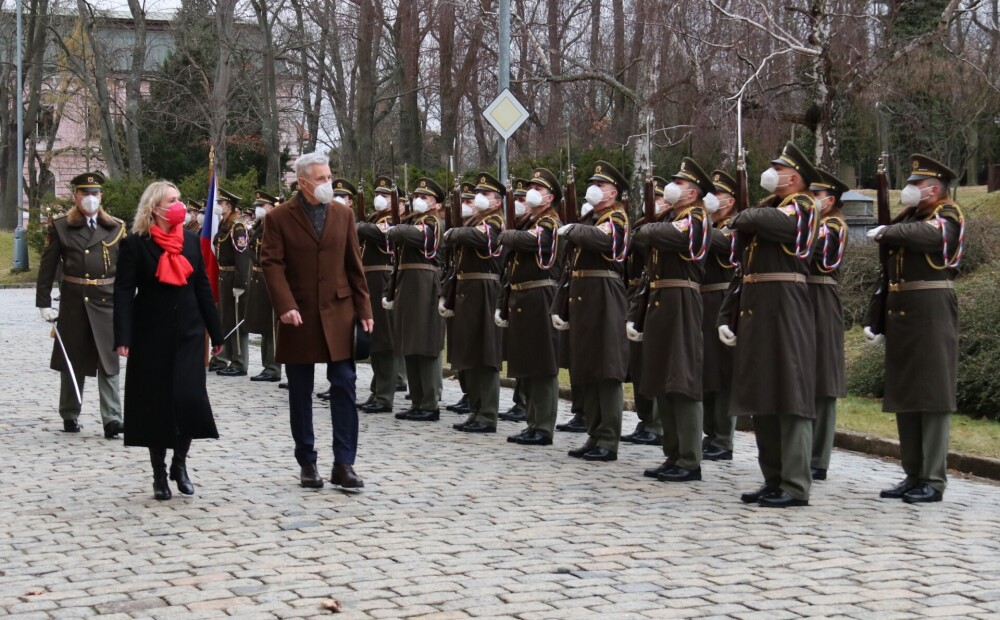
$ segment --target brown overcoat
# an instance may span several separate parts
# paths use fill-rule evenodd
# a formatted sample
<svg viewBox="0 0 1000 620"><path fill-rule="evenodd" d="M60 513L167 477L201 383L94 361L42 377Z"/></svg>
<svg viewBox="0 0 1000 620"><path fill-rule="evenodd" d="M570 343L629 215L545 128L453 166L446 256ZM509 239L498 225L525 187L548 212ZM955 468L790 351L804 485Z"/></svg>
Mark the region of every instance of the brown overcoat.
<svg viewBox="0 0 1000 620"><path fill-rule="evenodd" d="M703 280L701 293L703 306L703 393L712 393L730 389L732 379L733 349L723 344L718 338L717 323L723 300L735 268L730 262L731 244L731 236L728 230L729 219L717 223L711 232L711 239L708 255L705 262L705 275Z"/></svg>
<svg viewBox="0 0 1000 620"><path fill-rule="evenodd" d="M357 224L358 235L361 246L362 260L366 281L370 296L375 328L372 334L371 353L393 351L394 339L391 321L391 313L382 306L381 301L388 285L392 268L392 255L386 232L391 222L391 214L387 211L372 213L366 220Z"/></svg>
<svg viewBox="0 0 1000 620"><path fill-rule="evenodd" d="M820 221L820 232L810 265L809 294L813 306L816 329L816 397L846 397L844 324L842 303L839 291L839 267L837 267L840 243L848 233L846 223L838 211Z"/></svg>
<svg viewBox="0 0 1000 620"><path fill-rule="evenodd" d="M394 226L387 231L390 241L394 244L400 267L398 273L393 310L390 314L393 327L395 354L399 356L418 355L428 357L439 356L444 345L444 332L445 322L438 312L438 300L441 294L440 257L439 253L443 221L434 213L426 213L410 218L408 222Z"/></svg>
<svg viewBox="0 0 1000 620"><path fill-rule="evenodd" d="M352 357L353 318L372 319L372 313L361 260L360 249L352 210L336 201L328 205L322 237L318 237L304 209L301 197L297 197L275 208L268 214L262 248L262 266L269 295L277 318L292 309L299 310L303 324L296 326L279 322L275 357L277 362L286 364L319 363L344 360Z"/></svg>

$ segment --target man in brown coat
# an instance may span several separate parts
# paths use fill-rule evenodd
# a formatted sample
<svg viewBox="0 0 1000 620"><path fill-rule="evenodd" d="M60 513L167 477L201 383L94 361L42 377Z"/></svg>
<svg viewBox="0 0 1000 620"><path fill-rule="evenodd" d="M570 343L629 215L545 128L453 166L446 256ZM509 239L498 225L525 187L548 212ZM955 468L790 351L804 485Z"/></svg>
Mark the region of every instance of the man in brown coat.
<svg viewBox="0 0 1000 620"><path fill-rule="evenodd" d="M119 389L119 359L114 347L113 324L113 290L120 242L126 233L124 222L105 213L100 205L103 176L94 171L72 178L74 206L66 215L53 218L47 235L37 277L36 304L43 319L55 323L75 372L71 376L58 340L54 343L50 367L61 372L59 410L65 432L80 432L78 420L81 408L73 382L82 394L85 376L97 376L100 399L100 410L106 438L110 439L122 432L122 413ZM51 308L51 290L60 264L62 268L59 311Z"/></svg>
<svg viewBox="0 0 1000 620"><path fill-rule="evenodd" d="M320 489L324 483L317 470L312 419L312 393L316 363L326 363L331 389L330 409L334 429L333 442L334 463L330 483L348 490L365 486L353 469L357 449L358 419L355 404L356 373L353 357L353 330L356 317L366 332L373 330L373 320L352 210L334 199L328 160L323 154L311 153L300 156L294 165L300 190L294 198L276 208L269 214L264 236L262 266L267 287L275 312L279 319L276 360L286 365L289 387L290 416L296 459L301 467L300 485Z"/></svg>
<svg viewBox="0 0 1000 620"><path fill-rule="evenodd" d="M923 155L911 156L911 174L901 196L905 210L887 227L876 227L868 235L889 248L887 270L889 286L885 322L886 369L883 411L896 413L900 441L901 463L906 476L902 482L881 492L882 498L901 498L908 503L940 502L947 484L947 458L951 413L957 410L958 338L958 306L954 284L962 254L965 220L959 206L949 198L948 187L957 176L950 168ZM879 343L884 335L872 333L874 316L870 310L864 334L870 343Z"/></svg>

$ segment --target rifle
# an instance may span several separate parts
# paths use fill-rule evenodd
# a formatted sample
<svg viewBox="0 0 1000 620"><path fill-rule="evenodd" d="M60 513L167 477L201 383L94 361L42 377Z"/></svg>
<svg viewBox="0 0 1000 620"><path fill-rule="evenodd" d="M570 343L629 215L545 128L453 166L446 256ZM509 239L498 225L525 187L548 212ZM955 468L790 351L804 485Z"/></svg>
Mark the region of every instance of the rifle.
<svg viewBox="0 0 1000 620"><path fill-rule="evenodd" d="M875 334L885 334L887 301L889 289L888 274L888 246L880 243L879 250L880 273L876 290L871 300L868 316L871 321L870 330ZM886 168L888 153L883 152L879 159L876 178L876 189L877 217L879 225L888 225L891 221L887 173Z"/></svg>
<svg viewBox="0 0 1000 620"><path fill-rule="evenodd" d="M648 164L644 187L644 212L643 219L645 224L650 224L655 220L656 214L655 184L651 156L651 146L650 121L647 119L647 132ZM649 275L644 269L640 291L638 292L639 300L634 329L642 334L649 303L650 290L649 281Z"/></svg>
<svg viewBox="0 0 1000 620"><path fill-rule="evenodd" d="M385 300L389 302L393 302L396 294L401 246L397 246L394 250L392 258L392 268L386 290ZM399 201L398 191L395 181L395 163L393 145L390 141L390 151L392 164L393 178L393 185L390 200L391 222L394 227L400 224Z"/></svg>
<svg viewBox="0 0 1000 620"><path fill-rule="evenodd" d="M457 266L455 262L455 252L449 248L447 255L448 263L441 296L445 299L445 308L454 311L457 295ZM450 195L451 203L445 211L446 216L450 221L448 228L462 226L461 205L461 188L459 179L456 175ZM449 173L451 172L454 160L450 159L449 164Z"/></svg>
<svg viewBox="0 0 1000 620"><path fill-rule="evenodd" d="M363 179L359 181L357 195L355 203L356 213L356 219L359 223L365 221L366 213Z"/></svg>
<svg viewBox="0 0 1000 620"><path fill-rule="evenodd" d="M730 328L735 334L738 323L740 312L740 298L742 290L742 280L745 270L742 262L747 246L747 240L740 234L734 231L734 246L733 255L737 263L728 293L731 298L730 312L728 322ZM743 146L742 127L742 94L737 102L737 169L737 187L735 211L737 214L749 208L749 192L745 157L746 153Z"/></svg>
<svg viewBox="0 0 1000 620"><path fill-rule="evenodd" d="M558 283L554 307L558 309L557 314L565 321L569 321L569 289L573 266L575 245L567 242L564 250L566 259L563 272ZM574 167L570 159L567 174L565 192L565 207L568 223L578 223L577 201L574 174Z"/></svg>
<svg viewBox="0 0 1000 620"><path fill-rule="evenodd" d="M501 291L498 302L498 308L500 312L500 318L505 322L509 316L509 301L512 289L510 280L512 273L513 259L509 254L505 259L504 272L505 270ZM509 178L507 182L507 190L504 201L505 203L505 228L510 229L516 228L516 216L514 192L514 182L513 178Z"/></svg>

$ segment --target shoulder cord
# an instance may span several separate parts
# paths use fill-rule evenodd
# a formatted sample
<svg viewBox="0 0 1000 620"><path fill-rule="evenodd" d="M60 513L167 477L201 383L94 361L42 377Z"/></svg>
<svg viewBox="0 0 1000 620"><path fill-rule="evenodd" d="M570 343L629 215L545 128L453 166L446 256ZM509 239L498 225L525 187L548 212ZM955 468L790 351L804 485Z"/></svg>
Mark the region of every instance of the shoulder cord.
<svg viewBox="0 0 1000 620"><path fill-rule="evenodd" d="M440 240L437 234L437 226L432 224L424 224L423 233L424 239L422 250L425 259L430 260L436 258ZM428 250L429 241L430 241L429 235L433 235L433 241L431 249Z"/></svg>
<svg viewBox="0 0 1000 620"><path fill-rule="evenodd" d="M481 222L485 227L485 233L487 240L487 251L490 256L495 257L499 257L502 253L503 249L501 244L496 244L496 249L494 249L494 239L492 233L492 227L485 219Z"/></svg>
<svg viewBox="0 0 1000 620"><path fill-rule="evenodd" d="M804 220L801 208L797 202L794 202L797 219L796 228L796 242L794 255L800 259L804 260L808 258L810 254L814 240L813 222L815 217L815 208L809 210L809 215L805 225L808 227L804 248L802 243L803 229L802 225Z"/></svg>
<svg viewBox="0 0 1000 620"><path fill-rule="evenodd" d="M702 260L706 255L709 244L709 238L711 226L706 226L702 220L702 238L700 248L697 255L694 250L695 232L693 228L694 219L692 215L687 215L687 219L689 238L688 247L688 251L691 261L698 262Z"/></svg>
<svg viewBox="0 0 1000 620"><path fill-rule="evenodd" d="M553 267L557 258L557 244L558 230L552 227L552 238L548 251L549 259L547 260L543 257L545 256L542 237L542 230L544 227L538 224L539 233L537 239L537 263L540 269L547 270Z"/></svg>
<svg viewBox="0 0 1000 620"><path fill-rule="evenodd" d="M830 264L828 260L828 254L830 247L830 238L831 232L829 226L824 222L821 227L826 231L822 253L821 264L821 268L825 271L832 271L838 268L842 261L847 241L847 235L842 229L838 234L838 243L837 256L834 263Z"/></svg>
<svg viewBox="0 0 1000 620"><path fill-rule="evenodd" d="M737 268L740 266L739 259L736 255L737 245L737 236L739 233L735 230L733 230L730 237L730 246L729 263L732 268Z"/></svg>
<svg viewBox="0 0 1000 620"><path fill-rule="evenodd" d="M941 230L942 236L942 253L943 263L940 267L934 264L928 255L928 260L933 268L940 269L957 269L961 262L964 252L965 221L963 216L959 212L959 234L957 251L953 257L949 258L949 252L946 219L939 215L935 215L935 219Z"/></svg>
<svg viewBox="0 0 1000 620"><path fill-rule="evenodd" d="M612 258L614 262L621 263L625 261L627 257L628 249L629 227L627 218L623 226L623 235L622 250L620 254L618 253L617 248L618 243L615 229L614 221L609 218L612 228L611 234L612 238Z"/></svg>

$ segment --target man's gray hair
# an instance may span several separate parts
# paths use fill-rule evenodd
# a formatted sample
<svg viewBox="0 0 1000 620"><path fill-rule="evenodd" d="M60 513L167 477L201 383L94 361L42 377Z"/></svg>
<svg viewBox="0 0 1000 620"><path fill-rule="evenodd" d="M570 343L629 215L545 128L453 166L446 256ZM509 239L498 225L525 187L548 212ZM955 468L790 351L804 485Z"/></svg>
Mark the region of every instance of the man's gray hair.
<svg viewBox="0 0 1000 620"><path fill-rule="evenodd" d="M297 177L309 177L309 168L314 165L329 165L329 158L324 154L317 152L301 154L295 161L294 166L295 172Z"/></svg>

